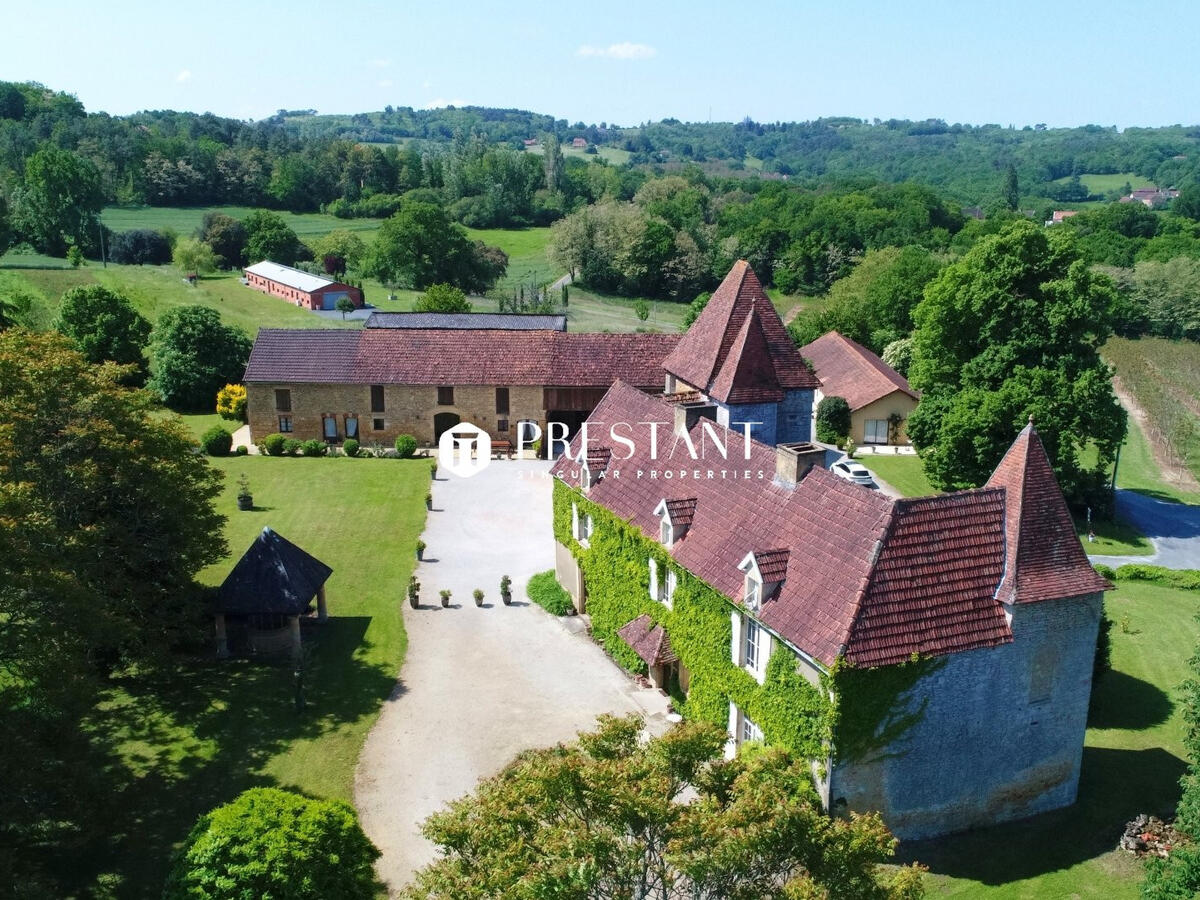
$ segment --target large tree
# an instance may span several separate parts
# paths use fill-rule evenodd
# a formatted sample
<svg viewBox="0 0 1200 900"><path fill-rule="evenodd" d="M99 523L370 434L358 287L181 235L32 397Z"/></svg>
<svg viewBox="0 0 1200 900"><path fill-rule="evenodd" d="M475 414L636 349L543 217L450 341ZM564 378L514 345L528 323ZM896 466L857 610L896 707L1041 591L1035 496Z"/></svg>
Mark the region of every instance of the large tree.
<svg viewBox="0 0 1200 900"><path fill-rule="evenodd" d="M88 794L97 767L86 761L86 737L81 725L108 670L130 663L144 668L160 660L178 640L194 635L206 608L194 574L223 557L222 519L213 508L221 478L194 450L194 442L176 419L165 417L149 394L121 386L126 371L112 364L92 365L62 335L14 329L0 333L0 528L0 767L7 775L0 797L0 875L6 885L23 885L19 896L63 896L49 886L55 873L35 872L40 850L73 833L100 802Z"/></svg>
<svg viewBox="0 0 1200 900"><path fill-rule="evenodd" d="M279 214L264 210L254 210L243 222L247 236L245 251L246 257L253 262L268 260L285 265L294 265L300 257L308 258L298 237Z"/></svg>
<svg viewBox="0 0 1200 900"><path fill-rule="evenodd" d="M1110 371L1098 351L1109 336L1116 293L1108 277L1095 273L1081 260L1068 232L1041 228L1019 220L983 240L931 282L913 314L916 326L909 380L924 395L907 428L934 486L947 489L977 486L985 482L1018 431L1032 414L1062 487L1073 500L1101 502L1105 497L1097 492L1125 434L1126 417L1113 392ZM1094 451L1094 464L1085 470L1083 460Z"/></svg>
<svg viewBox="0 0 1200 900"><path fill-rule="evenodd" d="M414 311L421 312L460 313L468 313L472 311L472 307L462 290L451 285L445 284L435 284L429 286L414 304Z"/></svg>
<svg viewBox="0 0 1200 900"><path fill-rule="evenodd" d="M217 264L224 269L238 268L245 265L248 239L248 233L244 223L230 216L221 213L211 212L205 215L195 236L211 248L216 257Z"/></svg>
<svg viewBox="0 0 1200 900"><path fill-rule="evenodd" d="M434 203L405 201L397 212L383 223L366 260L367 271L387 284L406 285L419 290L438 283L451 284L471 292L480 292L491 287L506 271L507 257L467 238L465 230L451 221L443 209Z"/></svg>
<svg viewBox="0 0 1200 900"><path fill-rule="evenodd" d="M87 285L70 289L63 295L58 318L55 324L56 329L73 340L88 361L93 363L110 362L134 366L129 379L138 386L144 382L147 371L147 362L144 353L151 331L151 324L136 311L125 296L99 285Z"/></svg>
<svg viewBox="0 0 1200 900"><path fill-rule="evenodd" d="M639 741L640 719L603 717L597 730L580 736L579 743L524 753L498 775L483 782L474 793L429 818L422 831L445 855L418 873L409 898L468 900L496 897L635 898L642 900L735 900L834 897L844 900L914 900L923 896L920 870L910 866L885 877L879 867L891 858L896 844L876 814L835 820L825 816L813 787L810 766L774 747L724 760L725 731L707 724L688 723L647 742Z"/></svg>
<svg viewBox="0 0 1200 900"><path fill-rule="evenodd" d="M206 307L192 306L170 310L161 317L154 331L154 363L155 373L148 386L172 409L192 411L210 410L218 391L227 384L241 382L252 345L251 340L239 329L223 324L217 311Z"/></svg>
<svg viewBox="0 0 1200 900"><path fill-rule="evenodd" d="M92 162L71 152L47 145L26 159L23 182L15 191L13 217L19 232L40 250L51 255L64 256L69 246L90 247L98 236L99 214L104 200L100 174Z"/></svg>

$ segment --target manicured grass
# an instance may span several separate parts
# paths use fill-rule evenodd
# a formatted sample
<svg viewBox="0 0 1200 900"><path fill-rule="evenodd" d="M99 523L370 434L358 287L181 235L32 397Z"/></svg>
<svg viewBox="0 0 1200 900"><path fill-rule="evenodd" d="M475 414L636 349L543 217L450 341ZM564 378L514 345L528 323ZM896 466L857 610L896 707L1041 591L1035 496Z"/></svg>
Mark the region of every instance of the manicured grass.
<svg viewBox="0 0 1200 900"><path fill-rule="evenodd" d="M229 517L225 531L231 555L202 573L202 582L217 585L263 527L268 525L330 565L334 571L327 585L330 623L305 629L304 711L296 710L296 681L292 665L215 660L208 637L199 657L181 662L168 676L118 678L89 726L112 786L105 806L107 830L72 855L70 866L78 874L81 893L99 877L119 896L158 896L171 853L198 815L253 785L278 785L322 797L351 799L355 765L365 736L393 688L407 646L400 609L425 515L423 499L429 483L429 465L424 461L231 457L213 461L228 477L217 507ZM237 475L246 473L256 503L253 512L236 511Z"/></svg>
<svg viewBox="0 0 1200 900"><path fill-rule="evenodd" d="M1113 669L1095 685L1084 753L1078 801L1072 807L1028 820L935 841L913 843L902 847L902 854L930 866L929 896L999 900L1050 900L1054 898L1138 898L1143 865L1127 853L1113 849L1125 823L1139 813L1171 814L1179 797L1178 779L1185 769L1179 685L1188 674L1187 660L1195 649L1199 628L1194 617L1200 605L1200 593L1123 580L1106 598L1107 615L1119 624L1127 616L1127 633L1118 625L1112 629Z"/></svg>
<svg viewBox="0 0 1200 900"><path fill-rule="evenodd" d="M524 286L528 296L532 287L557 280L565 271L552 263L546 251L550 238L550 227L521 229L466 229L471 240L480 240L489 245L498 247L510 256L506 275L497 286L497 290L510 293Z"/></svg>
<svg viewBox="0 0 1200 900"><path fill-rule="evenodd" d="M1134 173L1117 173L1115 174L1080 174L1080 180L1090 193L1106 193L1110 191L1119 190L1128 182L1134 190L1155 187L1154 183L1147 179ZM1054 183L1063 184L1070 182L1070 176L1057 179Z"/></svg>
<svg viewBox="0 0 1200 900"><path fill-rule="evenodd" d="M171 229L181 236L188 236L198 229L205 214L216 211L242 220L255 209L251 207L236 206L188 207L147 207L110 207L103 210L101 218L104 225L117 232L138 228ZM299 237L304 238L325 234L335 229L345 229L358 232L373 232L377 230L381 220L363 218L343 219L321 213L296 213L277 211Z"/></svg>
<svg viewBox="0 0 1200 900"><path fill-rule="evenodd" d="M889 484L906 497L926 496L937 493L926 477L921 461L916 455L884 455L865 454L855 457L859 462Z"/></svg>
<svg viewBox="0 0 1200 900"><path fill-rule="evenodd" d="M231 432L236 431L240 426L239 422L225 419L215 413L209 414L192 414L180 415L179 417L185 424L190 432L198 439L208 430L214 426L219 426Z"/></svg>
<svg viewBox="0 0 1200 900"><path fill-rule="evenodd" d="M609 332L632 332L642 330L674 333L680 331L688 304L647 300L651 310L649 318L644 322L638 319L634 310L636 299L598 293L573 284L569 290L568 327L570 331Z"/></svg>
<svg viewBox="0 0 1200 900"><path fill-rule="evenodd" d="M900 492L904 497L926 496L937 492L926 477L920 458L914 455L859 455L857 460ZM1097 539L1091 542L1087 541L1088 527L1084 518L1076 518L1076 530L1088 553L1108 555L1147 555L1153 553L1153 549L1148 540L1135 529L1121 522L1095 520L1092 525Z"/></svg>

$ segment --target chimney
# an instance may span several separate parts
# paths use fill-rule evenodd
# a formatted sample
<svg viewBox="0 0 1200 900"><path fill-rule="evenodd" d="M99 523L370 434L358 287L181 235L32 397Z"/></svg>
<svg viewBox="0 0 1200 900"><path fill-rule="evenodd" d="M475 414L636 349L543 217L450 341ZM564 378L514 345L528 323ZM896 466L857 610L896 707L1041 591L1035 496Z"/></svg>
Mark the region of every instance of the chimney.
<svg viewBox="0 0 1200 900"><path fill-rule="evenodd" d="M780 444L776 446L776 479L784 484L793 486L799 482L808 471L816 465L823 465L826 451L824 447L807 442Z"/></svg>
<svg viewBox="0 0 1200 900"><path fill-rule="evenodd" d="M716 406L699 400L694 402L678 403L674 404L674 434L680 435L690 432L691 428L702 418L707 418L715 420Z"/></svg>

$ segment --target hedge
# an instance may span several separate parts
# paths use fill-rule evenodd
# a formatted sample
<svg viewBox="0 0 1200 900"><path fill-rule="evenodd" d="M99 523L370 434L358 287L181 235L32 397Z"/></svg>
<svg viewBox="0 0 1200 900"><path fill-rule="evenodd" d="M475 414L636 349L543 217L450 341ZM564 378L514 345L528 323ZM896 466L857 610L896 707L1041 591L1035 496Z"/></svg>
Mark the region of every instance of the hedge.
<svg viewBox="0 0 1200 900"><path fill-rule="evenodd" d="M1098 574L1111 581L1116 580L1142 581L1189 591L1200 591L1200 570L1180 570L1147 564L1133 563L1114 568L1101 564L1094 567Z"/></svg>
<svg viewBox="0 0 1200 900"><path fill-rule="evenodd" d="M200 439L200 446L207 455L221 457L229 455L232 447L232 433L218 425L215 425L203 433Z"/></svg>
<svg viewBox="0 0 1200 900"><path fill-rule="evenodd" d="M574 613L574 606L568 593L559 584L552 569L535 575L530 579L527 588L527 594L531 600L551 614L557 616L565 616Z"/></svg>

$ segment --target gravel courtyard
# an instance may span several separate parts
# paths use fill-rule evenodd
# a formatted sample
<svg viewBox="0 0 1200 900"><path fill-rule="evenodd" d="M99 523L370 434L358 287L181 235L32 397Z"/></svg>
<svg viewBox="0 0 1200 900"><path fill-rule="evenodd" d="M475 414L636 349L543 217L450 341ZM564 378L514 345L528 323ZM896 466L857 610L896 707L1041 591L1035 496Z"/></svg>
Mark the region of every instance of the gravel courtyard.
<svg viewBox="0 0 1200 900"><path fill-rule="evenodd" d="M605 712L645 714L653 732L666 729L667 701L658 692L638 687L585 635L565 626L579 626L579 620L557 620L527 601L523 591L530 575L552 568L551 485L546 462L502 460L469 479L443 474L433 486L433 506L423 538L429 546L416 572L422 587L420 609L403 608L409 646L398 684L366 742L356 775L355 798L364 828L383 853L377 869L394 893L409 880L413 871L434 858L436 850L418 834L421 821L449 801L470 791L481 777L496 773L521 750L567 741ZM504 573L512 577L514 602L507 608L499 601L498 582ZM453 592L451 608L441 609L437 592L446 587ZM485 590L484 608L475 608L471 592L476 587ZM386 536L380 535L380 552L385 552Z"/></svg>

